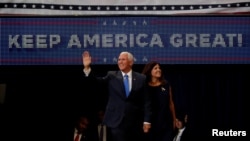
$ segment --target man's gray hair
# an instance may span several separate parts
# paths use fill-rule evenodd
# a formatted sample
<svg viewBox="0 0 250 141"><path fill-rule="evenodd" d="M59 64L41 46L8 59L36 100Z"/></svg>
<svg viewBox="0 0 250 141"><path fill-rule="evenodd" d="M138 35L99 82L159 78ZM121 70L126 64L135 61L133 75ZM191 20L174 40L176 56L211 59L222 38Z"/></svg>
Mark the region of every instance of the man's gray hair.
<svg viewBox="0 0 250 141"><path fill-rule="evenodd" d="M120 53L120 55L123 54L127 54L128 56L128 60L133 61L134 61L134 58L132 53L125 51L124 51Z"/></svg>

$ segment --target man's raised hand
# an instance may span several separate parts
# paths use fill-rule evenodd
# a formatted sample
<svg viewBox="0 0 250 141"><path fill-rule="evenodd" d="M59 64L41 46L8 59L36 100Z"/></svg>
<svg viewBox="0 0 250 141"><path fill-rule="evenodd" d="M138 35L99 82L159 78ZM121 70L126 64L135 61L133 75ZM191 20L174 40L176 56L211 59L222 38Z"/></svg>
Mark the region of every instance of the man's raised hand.
<svg viewBox="0 0 250 141"><path fill-rule="evenodd" d="M91 57L89 52L88 51L84 51L82 55L82 59L84 67L84 68L88 69L91 63Z"/></svg>

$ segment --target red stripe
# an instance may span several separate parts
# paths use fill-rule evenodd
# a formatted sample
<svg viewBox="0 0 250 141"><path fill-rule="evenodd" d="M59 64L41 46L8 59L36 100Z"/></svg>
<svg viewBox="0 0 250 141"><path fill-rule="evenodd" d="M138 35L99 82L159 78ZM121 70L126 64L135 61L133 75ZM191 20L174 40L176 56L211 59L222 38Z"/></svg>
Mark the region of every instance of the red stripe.
<svg viewBox="0 0 250 141"><path fill-rule="evenodd" d="M235 21L229 20L231 21L227 20L190 20L186 19L188 20L177 20L179 21L173 20L157 20L151 21L151 24L155 25L164 24L169 24L173 25L178 24L187 24L191 25L196 24L204 25L217 24L227 25L228 24L245 24L249 25L250 23L250 21L248 20L240 21L242 20Z"/></svg>
<svg viewBox="0 0 250 141"><path fill-rule="evenodd" d="M250 59L250 57L198 57L180 57L176 58L152 58L149 60L160 61L249 61ZM43 62L62 62L81 62L81 57L80 59L78 58L38 58L28 59L30 58L25 59L21 59L17 58L18 59L0 59L0 62L4 63L9 62L38 62L36 63ZM94 62L98 61L98 58L93 59L92 57L92 61Z"/></svg>
<svg viewBox="0 0 250 141"><path fill-rule="evenodd" d="M99 23L96 21L35 21L29 22L31 21L27 22L18 22L20 21L16 22L17 21L13 22L0 22L2 26L3 25L95 25Z"/></svg>
<svg viewBox="0 0 250 141"><path fill-rule="evenodd" d="M250 57L198 57L200 58L196 57L180 57L176 58L151 58L151 60L160 61L246 61L250 60Z"/></svg>

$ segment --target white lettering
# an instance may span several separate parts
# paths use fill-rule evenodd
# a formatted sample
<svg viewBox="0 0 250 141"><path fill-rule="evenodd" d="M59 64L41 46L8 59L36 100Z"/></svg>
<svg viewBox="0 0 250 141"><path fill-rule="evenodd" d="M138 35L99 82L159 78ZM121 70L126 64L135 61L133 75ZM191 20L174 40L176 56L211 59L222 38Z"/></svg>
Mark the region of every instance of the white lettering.
<svg viewBox="0 0 250 141"><path fill-rule="evenodd" d="M50 44L50 48L53 48L53 46L60 43L61 41L60 35L50 35L49 44Z"/></svg>
<svg viewBox="0 0 250 141"><path fill-rule="evenodd" d="M103 34L102 37L102 47L106 48L107 47L113 47L113 34Z"/></svg>
<svg viewBox="0 0 250 141"><path fill-rule="evenodd" d="M20 44L18 42L19 35L15 35L13 38L12 35L9 35L9 48L12 48L13 44L16 48L21 48Z"/></svg>
<svg viewBox="0 0 250 141"><path fill-rule="evenodd" d="M214 47L242 47L242 34L214 34L216 35L207 34L203 33L205 34L175 34L171 35L170 40L170 44L174 47Z"/></svg>
<svg viewBox="0 0 250 141"><path fill-rule="evenodd" d="M146 34L139 34L136 38L136 42L138 46L143 47L147 46L148 44L148 43L144 41L145 42L141 42L142 38L146 38L149 36Z"/></svg>
<svg viewBox="0 0 250 141"><path fill-rule="evenodd" d="M94 46L97 48L101 46L101 47L105 48L109 48L116 47L116 48L121 47L136 47L134 46L143 47L147 47L145 46L152 47L164 47L162 40L159 34L152 34L152 36L150 36L147 34L136 34L138 35L132 34L96 34L91 37L89 34L84 34L84 41L83 39L84 44L84 48L86 48L90 46ZM71 43L75 43L76 40L77 42L76 46L77 45L79 44L79 47L81 44L79 38L74 37L72 42L72 36L70 42Z"/></svg>
<svg viewBox="0 0 250 141"><path fill-rule="evenodd" d="M140 47L142 48L147 47L156 47L163 48L164 46L160 34L155 33L153 34L148 34L144 33L134 34L129 34L85 34L81 35L75 34L70 35L67 46L67 48L80 48L84 47L85 48L90 47L101 48L99 47L106 48L118 48L123 47L127 48ZM233 33L227 34L211 34L205 33L199 34L189 33L187 34L172 34L169 38L169 42L171 46L177 48L181 47L192 48L190 47L196 48L200 47L201 48L208 48L208 47L212 48L223 47L223 48L228 47L242 47L243 43L243 38L242 34ZM42 34L34 35L27 34L23 35L8 35L9 42L8 47L11 48L15 48L19 49L21 48L28 49L35 48L40 49L53 48L61 42L61 36L56 34L48 35Z"/></svg>
<svg viewBox="0 0 250 141"><path fill-rule="evenodd" d="M210 47L211 46L210 39L210 34L200 34L200 47Z"/></svg>
<svg viewBox="0 0 250 141"><path fill-rule="evenodd" d="M216 136L214 135L218 136L218 129L212 129L212 136Z"/></svg>
<svg viewBox="0 0 250 141"><path fill-rule="evenodd" d="M95 42L95 45L97 48L100 47L100 36L97 34L93 35L92 39L88 34L84 34L84 47L85 49L88 45L88 43L93 46Z"/></svg>
<svg viewBox="0 0 250 141"><path fill-rule="evenodd" d="M81 48L81 44L79 39L77 35L73 34L75 35L71 35L70 39L68 43L68 48L72 48L72 46L78 46L76 47Z"/></svg>
<svg viewBox="0 0 250 141"><path fill-rule="evenodd" d="M186 34L186 47L189 47L189 45L193 47L197 47L197 38L198 40L197 35L193 34Z"/></svg>
<svg viewBox="0 0 250 141"><path fill-rule="evenodd" d="M246 131L235 131L231 129L226 131L220 131L217 129L212 129L212 136L246 136L247 135Z"/></svg>
<svg viewBox="0 0 250 141"><path fill-rule="evenodd" d="M47 35L37 35L36 38L37 42L36 43L37 48L47 48L46 39Z"/></svg>
<svg viewBox="0 0 250 141"><path fill-rule="evenodd" d="M181 47L183 44L182 35L180 34L173 34L170 38L170 42L172 46L177 47Z"/></svg>
<svg viewBox="0 0 250 141"><path fill-rule="evenodd" d="M212 47L218 47L216 46L226 47L226 44L222 35L223 34L217 34L216 33L215 38L213 42Z"/></svg>
<svg viewBox="0 0 250 141"><path fill-rule="evenodd" d="M33 43L33 35L23 35L22 38L22 47L25 48L33 48L34 44Z"/></svg>
<svg viewBox="0 0 250 141"><path fill-rule="evenodd" d="M127 35L125 34L116 34L115 37L115 47L119 47L121 45L123 47L127 47L126 40L127 42Z"/></svg>
<svg viewBox="0 0 250 141"><path fill-rule="evenodd" d="M49 47L52 48L53 48L53 46L59 43L60 43L60 35L49 35L49 39L48 40L48 35L39 34L37 35L31 35L27 34L27 35L9 35L9 48L23 48L27 49L36 48L41 49L48 48L48 41L49 43Z"/></svg>
<svg viewBox="0 0 250 141"><path fill-rule="evenodd" d="M160 34L153 34L151 41L149 46L152 47L155 45L159 46L160 47L164 47L163 42L162 44L161 37L158 35Z"/></svg>

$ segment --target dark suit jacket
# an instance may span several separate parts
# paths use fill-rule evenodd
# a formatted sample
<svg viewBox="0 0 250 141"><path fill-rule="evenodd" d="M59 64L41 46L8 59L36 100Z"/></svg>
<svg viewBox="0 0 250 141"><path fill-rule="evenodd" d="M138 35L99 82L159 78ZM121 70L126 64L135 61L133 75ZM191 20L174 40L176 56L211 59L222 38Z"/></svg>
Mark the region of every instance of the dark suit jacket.
<svg viewBox="0 0 250 141"><path fill-rule="evenodd" d="M181 136L181 137L180 141L190 141L194 140L193 136L192 135L189 127L187 125L186 127ZM178 133L178 130L176 129L174 133L173 139Z"/></svg>
<svg viewBox="0 0 250 141"><path fill-rule="evenodd" d="M122 124L129 126L130 125L134 126L139 124L140 127L144 121L149 122L150 122L151 111L150 106L150 99L148 94L145 80L146 78L145 76L139 73L132 71L132 87L129 96L127 97L125 93L125 90L123 82L123 77L121 71L109 71L105 77L101 78L101 80L107 83L108 87L109 99L106 107L106 111L103 122L109 127L114 128L120 125L122 121L123 122L126 122Z"/></svg>

